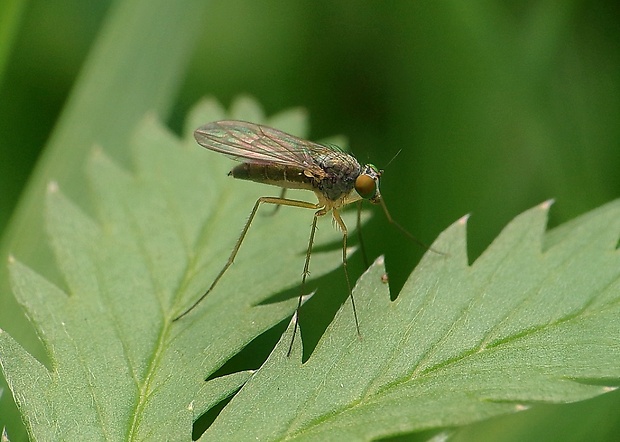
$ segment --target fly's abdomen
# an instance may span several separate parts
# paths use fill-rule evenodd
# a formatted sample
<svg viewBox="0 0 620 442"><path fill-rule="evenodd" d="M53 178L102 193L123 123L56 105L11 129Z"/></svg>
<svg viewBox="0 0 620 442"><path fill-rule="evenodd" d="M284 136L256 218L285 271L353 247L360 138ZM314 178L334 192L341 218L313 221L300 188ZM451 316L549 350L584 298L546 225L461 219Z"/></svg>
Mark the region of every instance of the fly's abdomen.
<svg viewBox="0 0 620 442"><path fill-rule="evenodd" d="M239 179L274 185L285 188L305 189L314 190L316 186L314 179L305 175L303 169L282 165L244 162L234 167L229 173L232 177Z"/></svg>

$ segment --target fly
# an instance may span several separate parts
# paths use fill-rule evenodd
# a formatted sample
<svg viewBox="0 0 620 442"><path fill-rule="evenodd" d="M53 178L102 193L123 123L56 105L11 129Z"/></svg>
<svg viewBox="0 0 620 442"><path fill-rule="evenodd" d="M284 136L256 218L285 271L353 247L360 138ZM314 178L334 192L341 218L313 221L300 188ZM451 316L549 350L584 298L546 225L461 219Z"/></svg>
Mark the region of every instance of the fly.
<svg viewBox="0 0 620 442"><path fill-rule="evenodd" d="M291 353L298 326L299 311L301 307L318 218L330 213L343 235L342 246L342 260L358 336L361 336L357 314L347 267L347 228L340 214L340 209L346 205L364 200L381 205L388 220L413 240L417 241L410 233L393 220L381 196L379 184L383 171L371 164L362 165L351 155L336 146L311 142L269 127L242 121L227 120L209 123L198 128L194 133L195 140L203 147L226 155L241 163L228 173L235 178L279 186L284 190L280 197L263 196L257 200L228 260L205 293L174 320L178 320L194 309L214 288L233 262L256 214L262 203L315 210L302 274L301 291L296 310L293 335L287 354ZM287 189L301 189L313 191L318 199L317 203L285 198L283 192Z"/></svg>

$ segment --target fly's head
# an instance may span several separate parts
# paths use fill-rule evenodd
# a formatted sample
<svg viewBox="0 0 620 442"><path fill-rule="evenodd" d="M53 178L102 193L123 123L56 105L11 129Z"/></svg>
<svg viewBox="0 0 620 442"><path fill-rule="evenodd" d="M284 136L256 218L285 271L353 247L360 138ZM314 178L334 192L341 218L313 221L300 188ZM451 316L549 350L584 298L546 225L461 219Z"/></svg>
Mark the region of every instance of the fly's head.
<svg viewBox="0 0 620 442"><path fill-rule="evenodd" d="M367 200L374 204L380 204L382 199L379 188L379 183L383 170L381 170L372 164L363 165L362 171L355 181L355 190L362 198Z"/></svg>

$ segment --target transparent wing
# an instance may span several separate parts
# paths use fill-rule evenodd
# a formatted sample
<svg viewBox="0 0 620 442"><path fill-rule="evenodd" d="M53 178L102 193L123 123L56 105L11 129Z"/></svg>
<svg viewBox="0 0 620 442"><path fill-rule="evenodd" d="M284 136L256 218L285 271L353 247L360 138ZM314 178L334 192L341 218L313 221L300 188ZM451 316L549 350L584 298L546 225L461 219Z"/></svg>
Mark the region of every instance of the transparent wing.
<svg viewBox="0 0 620 442"><path fill-rule="evenodd" d="M197 129L194 134L196 141L202 146L208 149L225 154L238 161L249 161L268 164L275 163L288 166L299 167L310 172L316 176L321 176L326 173L320 166L318 161L326 156L337 154L348 155L335 146L323 145L305 140L269 127L243 121L225 120L206 124Z"/></svg>

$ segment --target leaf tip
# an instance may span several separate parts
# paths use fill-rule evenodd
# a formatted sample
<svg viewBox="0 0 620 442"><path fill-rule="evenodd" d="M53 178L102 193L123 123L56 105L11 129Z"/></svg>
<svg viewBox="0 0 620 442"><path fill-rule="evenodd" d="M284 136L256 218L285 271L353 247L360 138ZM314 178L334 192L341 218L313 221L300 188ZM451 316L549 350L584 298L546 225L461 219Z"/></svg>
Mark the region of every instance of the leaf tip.
<svg viewBox="0 0 620 442"><path fill-rule="evenodd" d="M92 152L92 156L96 158L102 156L103 154L103 149L101 145L97 144L95 144L92 149L91 152Z"/></svg>
<svg viewBox="0 0 620 442"><path fill-rule="evenodd" d="M143 122L150 124L158 124L159 122L159 118L157 114L157 113L152 110L151 110L147 112L143 118Z"/></svg>
<svg viewBox="0 0 620 442"><path fill-rule="evenodd" d="M316 292L316 290L313 291L305 295L302 295L301 304L302 305L304 305L308 300L312 298ZM297 313L298 312L295 312L295 316Z"/></svg>
<svg viewBox="0 0 620 442"><path fill-rule="evenodd" d="M278 348L287 348L285 361L301 359L303 353L303 349L301 341L301 331L298 326L298 310L295 310L292 316L288 326L285 332L282 336L278 345L273 351L274 352L278 351L281 356L282 354ZM290 343L285 346L284 343L288 341Z"/></svg>
<svg viewBox="0 0 620 442"><path fill-rule="evenodd" d="M46 188L48 194L53 194L58 192L59 190L59 186L57 182L55 181L50 181L47 186L47 190Z"/></svg>
<svg viewBox="0 0 620 442"><path fill-rule="evenodd" d="M461 225L466 225L471 215L470 213L469 213L459 218L457 222Z"/></svg>
<svg viewBox="0 0 620 442"><path fill-rule="evenodd" d="M539 205L540 208L546 211L555 203L555 199L552 198L545 201Z"/></svg>

